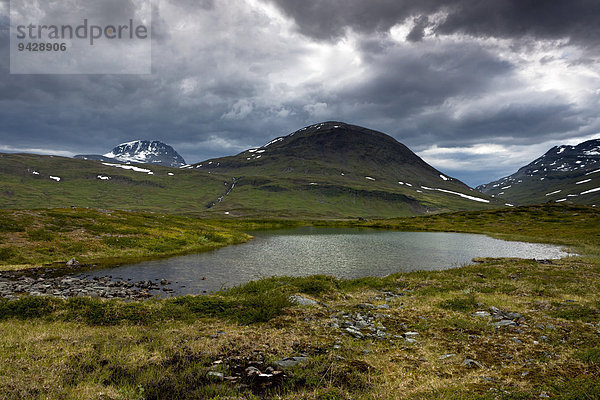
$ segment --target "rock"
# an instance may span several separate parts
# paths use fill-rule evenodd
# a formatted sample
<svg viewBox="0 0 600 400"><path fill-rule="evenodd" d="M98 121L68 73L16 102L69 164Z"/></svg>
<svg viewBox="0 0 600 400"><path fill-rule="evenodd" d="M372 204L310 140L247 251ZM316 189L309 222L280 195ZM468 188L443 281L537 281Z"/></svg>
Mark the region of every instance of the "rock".
<svg viewBox="0 0 600 400"><path fill-rule="evenodd" d="M413 338L419 336L419 334L418 332L414 332L408 331L410 332L406 332L403 334L405 338Z"/></svg>
<svg viewBox="0 0 600 400"><path fill-rule="evenodd" d="M222 381L224 378L224 374L219 372L211 371L209 371L207 375L208 378L214 380Z"/></svg>
<svg viewBox="0 0 600 400"><path fill-rule="evenodd" d="M504 315L506 319L515 320L521 319L522 317L523 316L519 313L515 312L505 312Z"/></svg>
<svg viewBox="0 0 600 400"><path fill-rule="evenodd" d="M380 305L379 305L375 308L380 309L390 309L390 306L387 304L382 304Z"/></svg>
<svg viewBox="0 0 600 400"><path fill-rule="evenodd" d="M482 368L482 365L478 362L474 360L467 358L463 361L463 365L470 369L478 368Z"/></svg>
<svg viewBox="0 0 600 400"><path fill-rule="evenodd" d="M352 327L349 327L345 329L345 331L354 337L360 339L364 338L364 335L359 331Z"/></svg>
<svg viewBox="0 0 600 400"><path fill-rule="evenodd" d="M373 309L376 307L373 304L369 303L361 303L357 305L358 308L365 309Z"/></svg>
<svg viewBox="0 0 600 400"><path fill-rule="evenodd" d="M276 366L282 369L285 369L293 367L301 363L308 361L308 357L299 356L301 357L288 357L284 358L281 360L274 363Z"/></svg>
<svg viewBox="0 0 600 400"><path fill-rule="evenodd" d="M517 323L511 320L505 319L503 320L502 320L493 324L495 326L498 328L510 326L511 327L517 326Z"/></svg>
<svg viewBox="0 0 600 400"><path fill-rule="evenodd" d="M258 368L251 366L250 366L245 369L245 373L248 378L253 378L257 377L262 374L260 370Z"/></svg>
<svg viewBox="0 0 600 400"><path fill-rule="evenodd" d="M452 353L450 354L445 354L440 356L439 359L439 360L443 360L449 358L454 357L457 355Z"/></svg>
<svg viewBox="0 0 600 400"><path fill-rule="evenodd" d="M522 344L523 342L519 339L515 337L511 338L512 341L517 344Z"/></svg>
<svg viewBox="0 0 600 400"><path fill-rule="evenodd" d="M358 330L365 328L369 326L369 324L363 320L358 320L357 322L356 320L354 327Z"/></svg>
<svg viewBox="0 0 600 400"><path fill-rule="evenodd" d="M71 258L66 264L66 266L71 267L75 266L79 266L81 265L75 258Z"/></svg>
<svg viewBox="0 0 600 400"><path fill-rule="evenodd" d="M290 301L298 305L307 306L315 306L320 304L316 301L300 295L293 295L289 297Z"/></svg>
<svg viewBox="0 0 600 400"><path fill-rule="evenodd" d="M417 343L417 340L412 338L406 338L405 341L405 343L409 344L413 344Z"/></svg>
<svg viewBox="0 0 600 400"><path fill-rule="evenodd" d="M486 318L491 316L492 315L488 312L486 311L478 311L473 314L477 317Z"/></svg>

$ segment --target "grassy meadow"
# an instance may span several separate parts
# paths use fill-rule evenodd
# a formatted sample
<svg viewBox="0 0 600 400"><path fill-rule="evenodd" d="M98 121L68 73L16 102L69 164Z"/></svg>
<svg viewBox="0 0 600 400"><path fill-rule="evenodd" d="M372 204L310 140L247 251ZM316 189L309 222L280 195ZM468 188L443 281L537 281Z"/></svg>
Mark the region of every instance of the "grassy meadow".
<svg viewBox="0 0 600 400"><path fill-rule="evenodd" d="M74 257L85 263L97 263L148 256L158 257L189 251L198 251L248 240L248 230L306 225L365 226L386 229L487 233L496 237L561 244L580 255L559 260L484 259L471 265L444 271L394 274L384 278L337 279L325 276L298 278L270 278L206 296L192 296L136 302L82 298L25 297L11 301L0 300L0 398L11 399L535 399L600 399L600 213L590 206L544 205L500 210L465 212L421 217L362 221L204 220L149 213L134 213L79 209L2 211L0 241L3 269L49 264ZM284 370L277 380L246 374L248 366L264 372L282 359L293 356L307 356L306 361ZM363 333L372 328L383 335L361 339L346 330L344 323L367 320ZM512 323L497 327L499 321L480 311L494 312L493 306L503 311ZM294 293L320 302L315 306L300 306L289 301ZM51 255L42 249L56 249Z"/></svg>
<svg viewBox="0 0 600 400"><path fill-rule="evenodd" d="M232 230L208 223L200 219L146 212L135 212L74 208L62 209L16 210L0 210L0 270L10 270L48 266L60 267L73 257L83 264L107 265L209 250L220 247L247 241L250 236L238 230Z"/></svg>

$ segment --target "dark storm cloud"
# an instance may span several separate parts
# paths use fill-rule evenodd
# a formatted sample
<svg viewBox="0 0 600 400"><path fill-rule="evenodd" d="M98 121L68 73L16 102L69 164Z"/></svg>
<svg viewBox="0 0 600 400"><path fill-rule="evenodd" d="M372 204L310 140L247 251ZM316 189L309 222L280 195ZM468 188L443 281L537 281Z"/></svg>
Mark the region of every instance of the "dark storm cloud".
<svg viewBox="0 0 600 400"><path fill-rule="evenodd" d="M316 39L334 39L343 36L347 28L364 33L383 32L408 18L425 16L440 12L448 15L434 30L439 33L464 33L480 37L522 38L526 36L548 39L570 39L578 43L593 46L597 46L600 35L600 2L593 0L492 0L488 1L474 0L405 0L401 1L381 0L310 0L300 2L296 0L266 0L276 5L284 12L295 20L301 32ZM410 35L412 40L417 40L422 37L422 28L426 20L420 19Z"/></svg>
<svg viewBox="0 0 600 400"><path fill-rule="evenodd" d="M460 140L461 145L471 145L480 143L482 137L493 138L496 143L523 145L542 142L553 135L575 131L584 124L584 113L569 104L540 104L516 103L505 106L500 106L493 109L477 111L460 119L453 119L446 113L441 112L434 115L428 115L419 122L417 129L409 130L405 141L414 143L415 149L423 149L433 143L440 146L454 146ZM411 140L411 135L420 135L419 141ZM428 141L422 140L428 137Z"/></svg>
<svg viewBox="0 0 600 400"><path fill-rule="evenodd" d="M136 139L159 139L171 144L189 163L234 153L323 120L340 120L387 132L416 151L425 153L434 165L474 184L483 183L490 173L496 153L472 154L463 150L484 143L524 146L600 132L597 110L600 100L593 71L598 70L594 52L581 50L596 43L599 15L598 2L434 0L409 1L371 0L288 1L284 0L160 0L153 9L153 74L148 76L88 75L9 75L8 32L1 28L9 23L0 2L0 147L45 149L78 153L102 153L121 142ZM263 11L261 1L273 3L295 22ZM528 159L524 151L520 158L509 158L499 168L506 173ZM537 39L571 39L579 51L549 43ZM390 33L390 28L405 21L401 39ZM490 37L514 39L507 44L480 39ZM429 151L432 146L457 149L445 152ZM104 11L107 17L118 11L118 7ZM467 35L443 36L447 33L462 33Z"/></svg>
<svg viewBox="0 0 600 400"><path fill-rule="evenodd" d="M406 37L407 41L416 42L420 41L424 38L425 34L425 29L432 26L429 19L426 15L422 15L414 19L414 26Z"/></svg>
<svg viewBox="0 0 600 400"><path fill-rule="evenodd" d="M296 21L301 32L309 36L320 39L335 39L344 35L346 28L352 28L358 32L369 33L376 31L386 31L391 27L409 17L424 13L433 13L443 5L440 1L432 0L399 1L389 0L310 0L306 1L288 0L265 0L274 4Z"/></svg>
<svg viewBox="0 0 600 400"><path fill-rule="evenodd" d="M571 132L586 124L585 113L574 105L551 92L541 93L529 92L525 97L519 91L519 97L488 105L481 97L505 90L518 90L519 81L515 77L517 71L515 66L475 43L461 43L433 44L410 47L369 41L362 46L364 59L368 66L368 76L360 82L318 99L330 105L337 113L354 119L361 124L374 127L391 134L400 140L416 149L424 148L434 143L447 146L457 143L467 144L476 143L484 138L500 138L524 144L538 142L549 135L564 132ZM467 102L471 103L456 116L455 106L459 106Z"/></svg>
<svg viewBox="0 0 600 400"><path fill-rule="evenodd" d="M514 67L479 46L457 43L444 46L433 46L429 48L415 48L405 49L398 46L390 46L384 51L366 56L365 60L370 63L368 70L370 79L341 92L340 97L356 103L364 103L381 106L381 111L390 116L405 117L424 107L439 105L451 97L471 95L485 90L493 85L496 78L509 75Z"/></svg>

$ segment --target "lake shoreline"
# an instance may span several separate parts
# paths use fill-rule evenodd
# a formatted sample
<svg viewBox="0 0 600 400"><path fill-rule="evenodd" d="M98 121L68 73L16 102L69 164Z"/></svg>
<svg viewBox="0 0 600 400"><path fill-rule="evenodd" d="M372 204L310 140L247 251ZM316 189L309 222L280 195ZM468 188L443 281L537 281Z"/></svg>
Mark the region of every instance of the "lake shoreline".
<svg viewBox="0 0 600 400"><path fill-rule="evenodd" d="M43 391L46 398L95 398L81 393L113 393L113 399L163 398L170 393L194 393L194 397L266 399L293 398L375 399L385 390L389 399L494 399L493 393L502 393L509 398L580 398L599 393L600 311L597 301L600 273L600 259L593 262L576 258L551 261L490 259L456 269L403 273L381 278L342 280L324 276L268 278L215 294L135 301L81 297L64 299L48 296L26 296L12 301L0 300L0 328L3 332L0 365L19 365L21 374L0 374L0 383L11 398L23 398L23 392ZM565 392L575 397L560 397Z"/></svg>
<svg viewBox="0 0 600 400"><path fill-rule="evenodd" d="M107 300L118 300L136 301L162 298L213 294L218 291L203 290L193 293L178 293L177 288L185 287L177 281L173 281L163 277L157 277L145 280L124 279L114 275L105 275L89 277L83 273L93 267L85 264L73 267L68 267L60 271L48 268L29 269L13 271L0 271L0 299L14 300L24 296L48 296L64 299L87 296ZM569 261L572 257L557 259L524 259L512 257L508 258L487 258L475 258L467 265L460 267L450 267L437 271L442 271L461 268L493 261L520 262L530 262L549 265ZM392 275L410 274L414 272L431 272L433 271L416 271L396 272L379 278L385 278ZM314 274L300 277L309 279L315 276L329 276L333 279L345 279L324 274ZM371 278L377 279L378 277L370 275L346 280L350 281ZM262 278L240 283L240 287L253 282L260 282ZM293 278L289 276L273 276L265 279ZM236 288L236 286L219 289L227 291Z"/></svg>
<svg viewBox="0 0 600 400"><path fill-rule="evenodd" d="M600 397L600 243L600 213L590 208L546 205L490 212L468 213L368 223L399 230L449 230L502 235L568 246L584 256L552 260L482 259L455 269L401 273L379 278L337 279L325 276L267 278L208 295L136 300L90 297L19 296L10 300L0 298L0 385L6 398L91 399L137 400L145 398L332 399L436 399L491 400L497 398L545 398L566 399ZM126 214L127 223L108 218L101 228L121 232L95 239L124 247L152 231L153 214L141 220L138 215ZM30 241L27 237L61 239L61 235L24 231L18 235L24 246L50 246ZM84 265L94 259L78 257L72 246L79 240L75 236L53 259L69 259L74 256ZM176 218L165 226L184 230L187 239L200 237L189 225L200 223ZM230 222L221 233L239 229L251 231L250 222ZM162 237L169 246L176 245L179 233L175 229ZM52 279L58 268L37 269ZM204 221L201 226L214 232L220 227ZM75 218L64 225L78 229ZM131 250L125 247L116 250L122 254ZM39 222L53 224L41 215ZM78 231L84 241L89 233Z"/></svg>

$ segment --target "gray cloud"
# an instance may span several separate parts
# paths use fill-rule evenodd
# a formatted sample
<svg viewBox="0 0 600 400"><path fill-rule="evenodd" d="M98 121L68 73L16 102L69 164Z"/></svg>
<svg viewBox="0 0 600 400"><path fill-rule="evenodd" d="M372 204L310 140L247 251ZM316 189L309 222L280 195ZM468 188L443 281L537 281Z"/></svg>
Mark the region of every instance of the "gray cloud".
<svg viewBox="0 0 600 400"><path fill-rule="evenodd" d="M439 13L445 13L446 17L434 30L441 34L464 33L480 37L522 38L526 36L548 39L570 39L580 44L597 46L600 29L600 3L592 0L548 0L541 2L537 0L497 0L491 1L469 0L407 0L403 1L373 0L367 2L360 0L312 0L301 2L294 0L265 0L274 4L295 20L301 32L316 39L333 39L341 37L348 28L364 33L385 32L395 25L409 18L418 17L417 23L410 35L412 40L419 39L425 22L424 16Z"/></svg>
<svg viewBox="0 0 600 400"><path fill-rule="evenodd" d="M532 2L431 1L336 0L304 2L272 0L295 24L260 8L261 3L232 0L209 1L161 0L153 14L153 75L8 75L8 32L1 30L7 19L0 13L0 142L4 148L45 148L76 153L102 153L121 142L138 138L163 140L178 149L187 161L194 162L211 157L228 155L322 120L340 120L388 132L417 152L426 152L431 163L474 185L498 177L492 169L495 153L474 156L463 152L466 147L489 143L519 146L524 151L534 145L599 133L600 80L593 77L599 66L595 52L583 46L594 44L574 22L578 17L593 35L596 4L588 4L589 15L583 18L585 1L574 1L568 11L555 1L543 2L544 9L525 7ZM524 158L508 158L495 171L512 172ZM400 22L407 22L406 38L393 36L389 29ZM449 155L426 151L434 146L458 149ZM545 39L571 39L575 45L557 45ZM433 14L442 11L449 13L444 20ZM561 12L565 20L552 29ZM484 38L516 39L505 43ZM460 158L474 162L461 165ZM448 32L468 35L445 36Z"/></svg>

